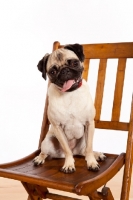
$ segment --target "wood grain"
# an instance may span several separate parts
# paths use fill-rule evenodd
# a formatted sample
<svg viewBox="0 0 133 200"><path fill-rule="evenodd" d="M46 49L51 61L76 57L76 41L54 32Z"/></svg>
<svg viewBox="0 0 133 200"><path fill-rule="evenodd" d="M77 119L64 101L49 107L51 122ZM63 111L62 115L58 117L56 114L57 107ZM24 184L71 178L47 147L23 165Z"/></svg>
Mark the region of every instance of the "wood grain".
<svg viewBox="0 0 133 200"><path fill-rule="evenodd" d="M88 44L83 44L84 52L86 59L93 59L110 58L133 58L133 42L125 42L121 43L110 43ZM58 48L61 48L65 45L61 45L59 44Z"/></svg>
<svg viewBox="0 0 133 200"><path fill-rule="evenodd" d="M104 87L105 80L106 70L107 59L100 59L98 74L97 86L96 89L95 102L96 114L95 118L96 120L100 120L100 119L102 104L103 97Z"/></svg>
<svg viewBox="0 0 133 200"><path fill-rule="evenodd" d="M85 59L84 64L83 78L87 81L88 80L88 76L89 70L90 59Z"/></svg>
<svg viewBox="0 0 133 200"><path fill-rule="evenodd" d="M124 79L125 75L126 63L126 58L121 58L120 60L119 58L118 65L116 79L115 90L114 95L114 99L112 113L112 121L119 121L121 108L122 98L123 91Z"/></svg>
<svg viewBox="0 0 133 200"><path fill-rule="evenodd" d="M21 183L18 181L4 178L0 178L0 200L26 200L27 196L27 194ZM106 184L110 187L115 199L115 200L119 200L120 198L119 199L120 194L122 179L123 167L116 176ZM68 196L68 194L72 197L77 198L84 200L88 200L88 197L82 196L82 198L77 196L78 195L68 193L67 192L62 192L58 190L58 191L51 189L48 190L52 193L54 193ZM131 185L130 198L129 200L133 200L133 182ZM132 178L133 180L133 175Z"/></svg>

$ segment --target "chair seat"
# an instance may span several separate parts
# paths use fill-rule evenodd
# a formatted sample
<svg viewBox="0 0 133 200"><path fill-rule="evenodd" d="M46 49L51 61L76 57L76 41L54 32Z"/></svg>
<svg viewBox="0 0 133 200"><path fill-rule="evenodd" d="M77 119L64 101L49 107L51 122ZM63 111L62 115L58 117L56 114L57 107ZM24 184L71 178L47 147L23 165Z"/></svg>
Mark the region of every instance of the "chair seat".
<svg viewBox="0 0 133 200"><path fill-rule="evenodd" d="M64 174L64 173L60 171L61 167L63 166L64 160L63 158L57 159L46 159L45 164L37 166L34 166L32 161L34 157L38 155L40 152L40 150L38 150L36 151L30 155L20 160L11 163L0 165L0 176L1 176L14 179L14 175L15 175L15 179L21 181L52 188L55 189L62 190L75 193L82 195L88 194L89 193L102 186L105 182L105 177L107 182L109 180L121 169L122 165L123 166L125 158L125 153L123 153L119 155L109 154L104 154L108 157L107 158L104 162L99 162L100 166L100 170L97 172L88 171L87 167L86 162L83 156L76 156L74 157L76 170L74 173L70 174Z"/></svg>

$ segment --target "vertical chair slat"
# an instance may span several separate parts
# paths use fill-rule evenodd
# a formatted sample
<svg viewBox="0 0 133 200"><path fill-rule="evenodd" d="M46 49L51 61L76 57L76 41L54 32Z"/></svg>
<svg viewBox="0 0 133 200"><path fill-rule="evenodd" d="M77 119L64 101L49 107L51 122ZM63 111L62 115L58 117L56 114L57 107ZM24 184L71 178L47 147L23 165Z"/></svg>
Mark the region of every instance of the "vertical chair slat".
<svg viewBox="0 0 133 200"><path fill-rule="evenodd" d="M128 135L127 146L126 154L125 163L124 173L123 180L122 189L121 196L121 200L128 200L129 198L130 188L132 173L133 156L133 93L132 95L131 112L130 116L129 129Z"/></svg>
<svg viewBox="0 0 133 200"><path fill-rule="evenodd" d="M118 61L118 65L116 79L115 90L114 95L114 99L112 113L112 119L110 120L115 121L119 121L120 115L121 106L122 96L123 91L124 79L125 74L126 62L126 58L120 58Z"/></svg>
<svg viewBox="0 0 133 200"><path fill-rule="evenodd" d="M83 77L87 82L88 77L89 67L90 59L85 59L84 62L84 66Z"/></svg>
<svg viewBox="0 0 133 200"><path fill-rule="evenodd" d="M100 59L99 68L98 75L97 86L96 90L95 103L96 113L95 120L100 120L101 111L102 103L103 96L104 86L105 79L106 69L107 63L107 59Z"/></svg>

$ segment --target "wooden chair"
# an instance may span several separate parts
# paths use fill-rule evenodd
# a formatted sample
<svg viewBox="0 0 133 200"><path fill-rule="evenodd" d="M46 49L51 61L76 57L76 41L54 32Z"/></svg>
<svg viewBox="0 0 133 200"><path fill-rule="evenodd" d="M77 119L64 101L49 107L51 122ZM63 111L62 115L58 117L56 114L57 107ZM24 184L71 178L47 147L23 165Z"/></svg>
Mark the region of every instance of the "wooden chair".
<svg viewBox="0 0 133 200"><path fill-rule="evenodd" d="M83 47L85 56L83 78L87 80L89 72L89 64L91 59L100 59L99 65L97 82L95 100L96 113L95 122L95 127L98 129L105 129L107 133L109 129L110 131L119 130L123 131L128 132L127 147L126 153L121 153L120 155L110 154L106 154L107 158L104 162L100 162L101 169L97 172L92 172L87 170L86 164L84 158L80 156L75 156L75 160L76 170L73 174L65 174L59 171L65 159L51 159L46 160L45 164L37 167L34 166L32 161L34 157L38 155L41 149L39 149L30 155L24 158L17 161L6 164L0 165L0 176L21 181L24 187L29 195L28 200L39 200L47 198L58 200L62 200L79 199L77 198L65 197L50 193L47 188L50 188L73 193L76 193L77 195L83 195L88 196L89 199L93 200L97 199L110 200L114 199L110 189L106 186L107 182L116 175L119 170L124 166L123 180L120 200L129 200L130 185L131 179L132 166L133 156L133 97L132 97L130 118L129 122L120 122L120 115L123 92L124 78L126 66L126 62L127 58L133 58L133 42L131 43L121 43L99 44L84 44ZM103 97L105 82L107 63L107 59L113 59L111 58L118 59L118 63L116 77L114 95L112 113L111 120L104 121L100 119ZM39 143L39 147L46 134L49 127L49 123L47 117L47 113L48 99L46 98L43 121L41 131L40 139ZM55 42L53 46L53 50L63 47L59 42ZM103 187L103 189L99 193L98 188ZM82 197L80 196L80 200Z"/></svg>

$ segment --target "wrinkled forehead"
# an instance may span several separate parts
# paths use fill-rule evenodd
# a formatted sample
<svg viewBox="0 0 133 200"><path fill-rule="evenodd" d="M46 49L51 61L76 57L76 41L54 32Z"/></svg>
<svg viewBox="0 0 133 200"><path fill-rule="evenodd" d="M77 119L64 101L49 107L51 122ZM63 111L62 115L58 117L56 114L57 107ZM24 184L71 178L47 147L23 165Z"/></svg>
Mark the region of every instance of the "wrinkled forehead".
<svg viewBox="0 0 133 200"><path fill-rule="evenodd" d="M48 69L54 65L59 65L59 66L63 65L66 61L66 60L71 59L78 59L77 55L73 52L73 51L62 48L60 49L55 50L53 53L52 52L48 59L47 65L47 69Z"/></svg>

